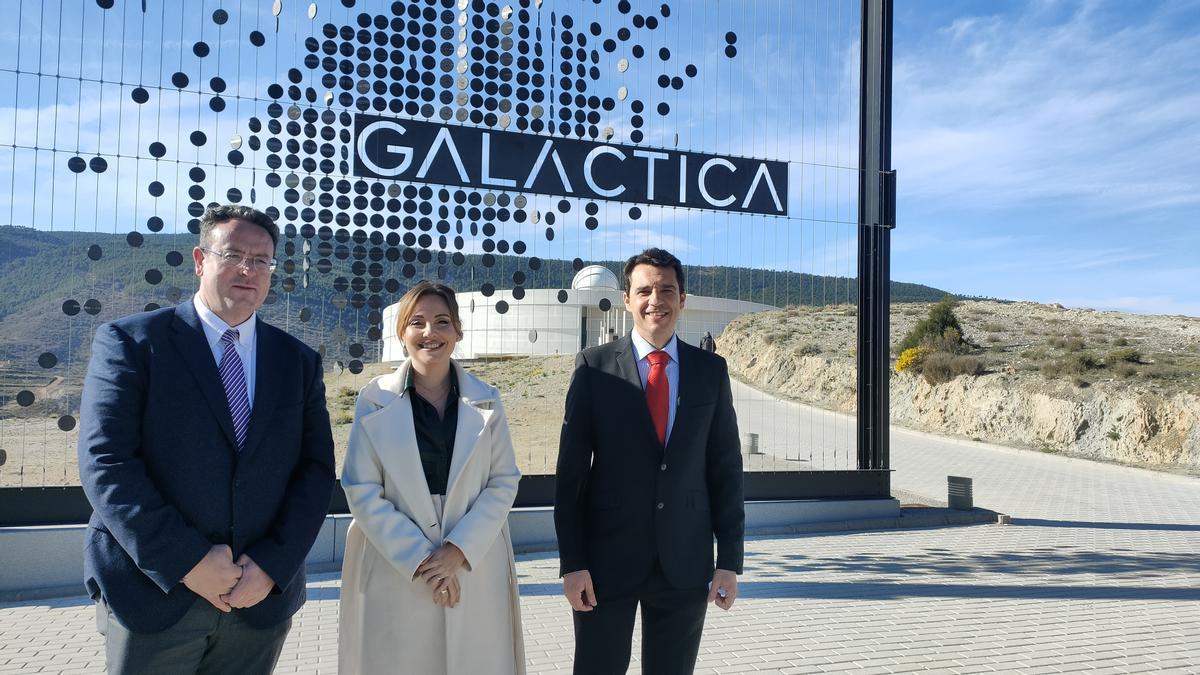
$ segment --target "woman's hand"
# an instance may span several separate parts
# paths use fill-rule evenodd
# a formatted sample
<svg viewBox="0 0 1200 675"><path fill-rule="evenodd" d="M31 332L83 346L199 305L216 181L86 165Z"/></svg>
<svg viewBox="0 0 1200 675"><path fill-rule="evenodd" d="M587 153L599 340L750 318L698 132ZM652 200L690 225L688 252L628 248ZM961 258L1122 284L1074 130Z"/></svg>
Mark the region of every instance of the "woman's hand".
<svg viewBox="0 0 1200 675"><path fill-rule="evenodd" d="M456 607L461 597L461 587L458 579L456 575L451 575L436 585L433 590L433 601L435 605L447 608L451 608Z"/></svg>
<svg viewBox="0 0 1200 675"><path fill-rule="evenodd" d="M460 568L465 564L465 555L454 543L446 542L417 567L417 574L428 584L432 587L436 587L444 581L455 575Z"/></svg>

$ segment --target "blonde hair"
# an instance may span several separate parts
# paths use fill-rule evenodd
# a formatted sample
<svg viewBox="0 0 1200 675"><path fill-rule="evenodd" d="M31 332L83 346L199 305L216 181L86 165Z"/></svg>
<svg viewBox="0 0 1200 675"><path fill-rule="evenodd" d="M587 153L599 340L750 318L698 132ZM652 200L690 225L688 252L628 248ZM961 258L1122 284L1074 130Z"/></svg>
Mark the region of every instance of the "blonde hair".
<svg viewBox="0 0 1200 675"><path fill-rule="evenodd" d="M396 333L399 338L403 335L404 329L415 312L417 303L426 295L433 295L442 299L449 309L451 322L459 339L463 337L462 324L454 290L443 284L422 280L410 288L399 300L396 328Z"/></svg>

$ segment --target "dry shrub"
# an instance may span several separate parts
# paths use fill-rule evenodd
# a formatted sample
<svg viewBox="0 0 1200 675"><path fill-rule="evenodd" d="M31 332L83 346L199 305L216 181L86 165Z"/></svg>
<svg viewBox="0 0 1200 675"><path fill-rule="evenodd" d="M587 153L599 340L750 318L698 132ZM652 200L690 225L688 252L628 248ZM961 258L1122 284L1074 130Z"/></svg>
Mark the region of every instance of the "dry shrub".
<svg viewBox="0 0 1200 675"><path fill-rule="evenodd" d="M1086 346L1083 340L1079 337L1054 336L1047 341L1050 346L1072 352L1082 351Z"/></svg>
<svg viewBox="0 0 1200 675"><path fill-rule="evenodd" d="M812 356L819 355L822 351L821 346L813 343L806 343L799 346L794 349L795 354L799 356Z"/></svg>
<svg viewBox="0 0 1200 675"><path fill-rule="evenodd" d="M1142 356L1136 348L1127 347L1117 349L1107 352L1104 358L1105 365L1112 366L1122 363L1126 363L1137 364L1142 363Z"/></svg>
<svg viewBox="0 0 1200 675"><path fill-rule="evenodd" d="M1137 369L1132 363L1123 362L1111 367L1113 371L1120 378L1127 379L1137 374Z"/></svg>
<svg viewBox="0 0 1200 675"><path fill-rule="evenodd" d="M1042 364L1041 369L1043 374L1048 378L1056 378L1068 375L1080 375L1102 366L1095 356L1088 352L1072 352L1060 358Z"/></svg>
<svg viewBox="0 0 1200 675"><path fill-rule="evenodd" d="M960 375L976 375L983 371L978 358L968 355L961 355L944 352L935 352L927 357L921 367L921 373L929 384L934 385L949 382Z"/></svg>

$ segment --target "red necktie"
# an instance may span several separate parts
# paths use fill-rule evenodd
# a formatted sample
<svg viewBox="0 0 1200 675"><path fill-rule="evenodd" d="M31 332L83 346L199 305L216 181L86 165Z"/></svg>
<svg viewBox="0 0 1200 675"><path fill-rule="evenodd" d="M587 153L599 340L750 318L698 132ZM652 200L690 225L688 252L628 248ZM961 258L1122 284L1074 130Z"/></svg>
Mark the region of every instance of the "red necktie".
<svg viewBox="0 0 1200 675"><path fill-rule="evenodd" d="M649 353L646 357L650 364L645 393L647 403L660 443L665 446L668 420L669 416L669 385L666 371L669 355L665 352L658 349Z"/></svg>

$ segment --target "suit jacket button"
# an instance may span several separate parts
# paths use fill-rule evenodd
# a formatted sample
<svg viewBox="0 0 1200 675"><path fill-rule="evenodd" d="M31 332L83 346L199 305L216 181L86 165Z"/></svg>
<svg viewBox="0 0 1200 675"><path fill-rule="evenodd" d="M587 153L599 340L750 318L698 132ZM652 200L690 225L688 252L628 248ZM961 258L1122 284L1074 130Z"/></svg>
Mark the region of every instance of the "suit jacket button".
<svg viewBox="0 0 1200 675"><path fill-rule="evenodd" d="M660 468L661 471L666 471L667 469L667 465L664 463L663 463Z"/></svg>
<svg viewBox="0 0 1200 675"><path fill-rule="evenodd" d="M657 509L662 510L664 507L664 503L660 502L657 505Z"/></svg>

